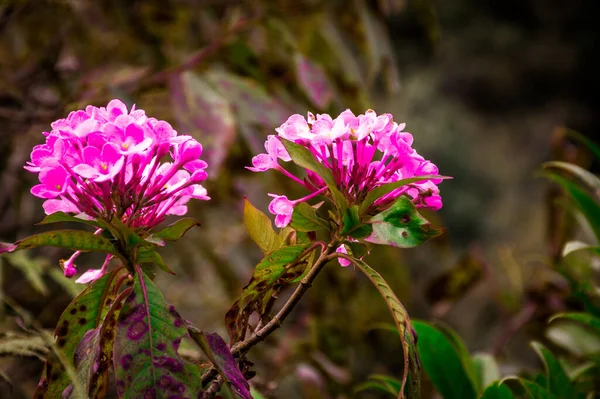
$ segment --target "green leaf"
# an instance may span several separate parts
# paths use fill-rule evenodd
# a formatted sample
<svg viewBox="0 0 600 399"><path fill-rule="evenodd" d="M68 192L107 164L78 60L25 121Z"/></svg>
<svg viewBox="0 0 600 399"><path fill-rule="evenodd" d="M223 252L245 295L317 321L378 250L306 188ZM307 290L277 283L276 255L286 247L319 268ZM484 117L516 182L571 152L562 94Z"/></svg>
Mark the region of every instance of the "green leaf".
<svg viewBox="0 0 600 399"><path fill-rule="evenodd" d="M20 240L15 243L16 248L13 250L19 250L44 246L50 246L70 249L76 251L93 251L110 253L117 255L117 250L109 240L104 237L86 231L76 230L58 230L37 234Z"/></svg>
<svg viewBox="0 0 600 399"><path fill-rule="evenodd" d="M255 311L262 315L265 311L265 307L274 291L274 287L283 288L299 279L309 265L308 260L311 254L307 254L303 259L299 259L302 253L308 248L309 244L286 246L269 253L255 268L249 283L244 289L242 293L226 314L225 323L232 342L236 342L243 337L248 326L248 317Z"/></svg>
<svg viewBox="0 0 600 399"><path fill-rule="evenodd" d="M124 268L117 268L110 273L93 282L72 301L63 312L58 322L55 332L55 343L69 363L70 367L75 367L75 353L78 346L85 333L99 326L108 311L110 304L114 302L118 293L114 291L115 284L124 273ZM63 391L72 383L60 359L56 354L52 353L45 364L41 379L35 394L35 398L61 398Z"/></svg>
<svg viewBox="0 0 600 399"><path fill-rule="evenodd" d="M399 197L391 207L376 215L369 221L372 225L373 229L373 234L364 240L369 242L405 248L414 247L419 245L432 238L439 236L444 230L431 226L429 222L419 214L413 203L408 197L403 195Z"/></svg>
<svg viewBox="0 0 600 399"><path fill-rule="evenodd" d="M359 209L359 213L362 215L369 210L369 207L377 200L383 196L401 187L417 182L435 179L450 179L450 177L437 175L424 175L415 177L403 179L395 182L389 183L384 184L375 188L369 192L363 201L360 205Z"/></svg>
<svg viewBox="0 0 600 399"><path fill-rule="evenodd" d="M288 152L294 163L303 168L310 170L315 173L326 183L333 198L333 201L341 215L344 214L348 206L346 199L338 189L331 171L317 160L310 150L303 146L282 138L278 137Z"/></svg>
<svg viewBox="0 0 600 399"><path fill-rule="evenodd" d="M59 211L46 216L42 221L37 224L42 225L61 222L70 222L81 223L89 225L96 227L102 227L102 224L92 217L84 213L76 215L70 215L66 213Z"/></svg>
<svg viewBox="0 0 600 399"><path fill-rule="evenodd" d="M268 216L252 205L250 201L246 198L244 198L244 220L247 232L251 238L259 247L264 254L269 253L281 247L283 242L280 236L273 229L271 221Z"/></svg>
<svg viewBox="0 0 600 399"><path fill-rule="evenodd" d="M593 190L600 190L600 180L597 176L585 169L575 164L569 163L567 162L555 161L543 163L543 168L548 169L555 169L563 170L573 175L578 178L587 185Z"/></svg>
<svg viewBox="0 0 600 399"><path fill-rule="evenodd" d="M117 393L124 398L135 398L147 395L151 397L166 397L170 395L183 395L188 396L199 391L201 386L200 372L197 365L188 364L181 360L177 352L182 338L189 336L185 322L173 307L166 302L161 292L144 272L136 265L134 289L125 302L116 326L116 337L114 347L114 364Z"/></svg>
<svg viewBox="0 0 600 399"><path fill-rule="evenodd" d="M182 218L176 222L152 234L151 237L157 239L161 239L167 241L176 241L182 237L188 230L196 226L200 226L200 223L196 220L192 218Z"/></svg>
<svg viewBox="0 0 600 399"><path fill-rule="evenodd" d="M577 184L563 177L553 173L544 173L547 177L556 182L563 188L573 201L576 207L578 208L589 223L596 237L596 239L600 241L600 206L590 193L583 189Z"/></svg>
<svg viewBox="0 0 600 399"><path fill-rule="evenodd" d="M591 152L593 153L596 158L600 160L600 146L582 134L576 131L566 128L561 128L567 135L583 144L588 147Z"/></svg>
<svg viewBox="0 0 600 399"><path fill-rule="evenodd" d="M476 371L477 377L478 386L482 389L489 386L493 382L501 378L499 367L497 362L493 355L485 353L478 353L473 356L472 361ZM509 388L504 387L505 390ZM500 388L497 389L501 390Z"/></svg>
<svg viewBox="0 0 600 399"><path fill-rule="evenodd" d="M354 205L348 208L344 214L342 219L343 223L343 228L341 232L342 235L347 235L351 232L360 227L361 223L360 216L358 212L358 206Z"/></svg>
<svg viewBox="0 0 600 399"><path fill-rule="evenodd" d="M353 264L363 272L375 286L386 303L391 313L402 342L404 362L404 367L399 398L403 398L402 394L405 394L407 398L420 398L420 368L419 357L415 346L416 340L408 313L393 291L383 277L362 260L356 259L352 259Z"/></svg>
<svg viewBox="0 0 600 399"><path fill-rule="evenodd" d="M548 384L547 388L554 394L556 394L559 398L564 399L576 398L576 394L569 378L556 357L546 348L541 344L533 341L532 346L544 363L547 376Z"/></svg>
<svg viewBox="0 0 600 399"><path fill-rule="evenodd" d="M581 312L573 312L571 313L563 313L557 314L550 319L551 322L555 320L562 319L566 319L576 321L590 328L600 334L600 318L594 316L589 313Z"/></svg>
<svg viewBox="0 0 600 399"><path fill-rule="evenodd" d="M556 396L551 392L545 388L534 382L520 378L516 378L516 379L524 389L527 399L563 399Z"/></svg>
<svg viewBox="0 0 600 399"><path fill-rule="evenodd" d="M469 399L477 397L476 391L472 381L464 367L463 363L455 347L445 334L431 325L424 322L414 322L413 325L417 332L418 338L417 346L422 366L427 373L435 387L444 399Z"/></svg>
<svg viewBox="0 0 600 399"><path fill-rule="evenodd" d="M327 222L320 218L318 216L315 208L304 202L301 202L294 207L292 218L290 225L297 231L307 232L318 231L328 229Z"/></svg>
<svg viewBox="0 0 600 399"><path fill-rule="evenodd" d="M146 263L153 264L157 266L162 270L169 274L176 275L169 267L165 262L161 255L157 251L155 246L147 246L145 247L141 247L138 252L138 262L141 264Z"/></svg>
<svg viewBox="0 0 600 399"><path fill-rule="evenodd" d="M224 340L217 333L205 333L191 328L190 332L195 340L221 375L228 386L230 386L234 393L243 399L252 399L249 389L249 385L240 370L236 361Z"/></svg>
<svg viewBox="0 0 600 399"><path fill-rule="evenodd" d="M480 398L481 399L513 399L514 397L510 389L500 381L496 381L487 387Z"/></svg>
<svg viewBox="0 0 600 399"><path fill-rule="evenodd" d="M461 361L463 367L476 391L480 392L483 387L479 385L479 380L476 367L466 346L466 345L462 339L454 330L447 326L441 324L437 326L438 330L445 334L454 348Z"/></svg>

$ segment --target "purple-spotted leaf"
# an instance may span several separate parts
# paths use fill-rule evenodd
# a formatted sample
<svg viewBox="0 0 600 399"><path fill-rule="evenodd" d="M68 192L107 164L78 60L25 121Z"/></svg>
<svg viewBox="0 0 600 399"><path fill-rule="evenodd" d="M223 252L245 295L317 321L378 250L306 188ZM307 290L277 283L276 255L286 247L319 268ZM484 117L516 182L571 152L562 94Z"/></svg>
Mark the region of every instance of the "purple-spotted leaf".
<svg viewBox="0 0 600 399"><path fill-rule="evenodd" d="M418 354L416 348L416 336L412 327L408 313L391 288L381 275L362 260L357 259L353 259L353 264L366 275L377 289L386 303L391 313L402 342L404 358L404 363L401 387L398 398L420 398L420 364Z"/></svg>
<svg viewBox="0 0 600 399"><path fill-rule="evenodd" d="M212 88L204 79L193 72L187 71L180 74L172 74L168 81L173 107L178 124L178 130L183 134L189 134L202 141L207 161L213 172L208 176L215 178L218 174L219 168L227 156L229 149L235 138L235 118L229 102L217 91Z"/></svg>
<svg viewBox="0 0 600 399"><path fill-rule="evenodd" d="M134 290L126 300L119 316L116 328L116 337L113 355L117 392L120 397L128 398L147 397L194 397L200 391L201 380L198 366L186 363L178 356L178 349L182 338L188 336L186 324L174 307L166 302L161 292L139 266L136 266Z"/></svg>
<svg viewBox="0 0 600 399"><path fill-rule="evenodd" d="M151 235L152 238L157 239L161 239L165 241L176 241L180 238L190 229L196 226L200 226L200 223L196 220L192 218L182 218L176 222L158 231Z"/></svg>
<svg viewBox="0 0 600 399"><path fill-rule="evenodd" d="M218 334L214 333L194 332L191 333L195 335L195 341L199 343L202 349L211 362L231 388L233 392L243 399L252 399L249 389L250 388L248 383L242 374L235 359L226 343Z"/></svg>
<svg viewBox="0 0 600 399"><path fill-rule="evenodd" d="M115 299L98 327L86 332L80 342L75 352L74 359L78 377L89 398L105 398L109 385L109 370L112 359L116 322L122 307L123 302L130 294L133 288L127 288L120 293Z"/></svg>
<svg viewBox="0 0 600 399"><path fill-rule="evenodd" d="M295 58L296 76L300 87L315 106L321 109L325 109L330 103L334 96L334 92L331 83L322 67L299 53L296 53Z"/></svg>
<svg viewBox="0 0 600 399"><path fill-rule="evenodd" d="M117 254L117 250L109 240L104 237L86 231L76 230L58 230L37 234L20 240L13 244L2 244L6 248L3 252L14 252L12 251L45 246L50 246L88 252L86 251L104 252L113 254Z"/></svg>
<svg viewBox="0 0 600 399"><path fill-rule="evenodd" d="M118 294L116 286L126 274L124 268L118 268L92 283L67 306L60 318L55 331L55 345L60 349L71 366L75 367L75 352L86 332L99 326ZM64 366L58 357L52 352L45 364L42 376L35 394L34 398L61 398L63 392L71 383Z"/></svg>
<svg viewBox="0 0 600 399"><path fill-rule="evenodd" d="M371 218L369 222L373 228L373 233L364 240L376 244L381 244L405 248L414 247L419 245L430 239L438 236L443 233L443 229L434 227L422 216L418 212L415 206L407 196L402 195L387 209Z"/></svg>
<svg viewBox="0 0 600 399"><path fill-rule="evenodd" d="M309 244L302 245L292 245L280 248L270 253L256 266L250 281L240 296L227 313L225 319L227 329L232 343L236 342L243 338L248 327L248 317L255 311L262 315L265 311L265 307L275 289L280 289L296 281L307 268L310 258L308 253L304 258L298 259L307 248Z"/></svg>

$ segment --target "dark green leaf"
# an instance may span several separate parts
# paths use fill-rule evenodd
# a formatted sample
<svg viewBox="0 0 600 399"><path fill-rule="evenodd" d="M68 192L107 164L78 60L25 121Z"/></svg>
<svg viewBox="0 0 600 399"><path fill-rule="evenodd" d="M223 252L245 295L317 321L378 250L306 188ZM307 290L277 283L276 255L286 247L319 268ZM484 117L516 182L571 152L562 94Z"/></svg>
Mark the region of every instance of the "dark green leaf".
<svg viewBox="0 0 600 399"><path fill-rule="evenodd" d="M563 188L573 201L576 206L587 220L589 222L590 226L594 232L596 239L600 240L600 206L598 203L590 193L583 189L576 183L570 180L556 174L548 172L545 175L559 184Z"/></svg>
<svg viewBox="0 0 600 399"><path fill-rule="evenodd" d="M82 223L93 226L98 227L102 227L102 223L97 222L95 219L90 216L83 213L76 215L70 215L66 213L59 211L46 216L42 221L37 224L41 225L62 222L69 222Z"/></svg>
<svg viewBox="0 0 600 399"><path fill-rule="evenodd" d="M517 378L518 381L524 389L527 399L561 399L545 388L534 382L530 381L521 378Z"/></svg>
<svg viewBox="0 0 600 399"><path fill-rule="evenodd" d="M244 220L247 232L251 238L259 247L264 254L267 254L281 247L282 243L282 239L280 237L274 230L270 219L266 215L251 204L249 200L245 198L244 201Z"/></svg>
<svg viewBox="0 0 600 399"><path fill-rule="evenodd" d="M116 338L114 346L114 364L117 392L120 397L166 397L170 395L189 396L198 392L202 385L198 365L187 364L179 358L178 349L182 338L189 336L185 322L173 307L166 302L161 292L140 268L136 266L134 289L125 302L116 326Z"/></svg>
<svg viewBox="0 0 600 399"><path fill-rule="evenodd" d="M372 225L373 229L373 234L364 240L374 243L406 248L417 246L432 238L439 236L444 230L434 227L423 217L418 212L411 200L404 195L399 197L393 205L384 211L376 215L369 221Z"/></svg>
<svg viewBox="0 0 600 399"><path fill-rule="evenodd" d="M111 303L113 303L118 294L113 287L124 273L124 268L119 268L93 282L72 301L63 312L60 318L55 331L55 344L62 352L71 367L75 367L75 353L78 346L85 333L99 326L107 313ZM35 397L54 398L61 398L63 392L72 382L65 371L65 367L57 356L53 352L45 363L44 369Z"/></svg>
<svg viewBox="0 0 600 399"><path fill-rule="evenodd" d="M112 243L107 239L101 236L86 231L76 230L57 230L38 234L20 240L15 243L16 248L13 250L19 250L44 246L50 246L70 249L76 251L91 251L104 252L114 254L118 254Z"/></svg>
<svg viewBox="0 0 600 399"><path fill-rule="evenodd" d="M240 296L227 313L225 318L226 326L232 342L236 342L243 337L248 326L248 318L252 312L256 311L262 315L275 287L282 288L296 281L304 272L308 265L309 253L303 259L299 259L300 255L308 248L309 244L302 245L292 245L280 248L270 253L256 266L250 281Z"/></svg>
<svg viewBox="0 0 600 399"><path fill-rule="evenodd" d="M431 325L423 322L414 322L413 325L417 333L418 339L417 346L422 365L436 388L445 399L469 399L477 397L475 388L455 348L446 335Z"/></svg>
<svg viewBox="0 0 600 399"><path fill-rule="evenodd" d="M510 389L505 385L498 381L488 386L483 393L480 399L513 399L514 397Z"/></svg>
<svg viewBox="0 0 600 399"><path fill-rule="evenodd" d="M420 366L419 357L415 345L416 338L408 314L406 310L393 291L383 277L362 260L354 259L353 264L357 267L367 276L377 289L386 303L391 313L402 342L404 361L404 367L399 398L401 398L403 393L409 398L420 398Z"/></svg>
<svg viewBox="0 0 600 399"><path fill-rule="evenodd" d="M184 235L191 228L196 226L200 226L200 223L196 220L192 218L182 218L176 222L154 233L153 233L151 237L168 241L176 241Z"/></svg>
<svg viewBox="0 0 600 399"><path fill-rule="evenodd" d="M541 344L537 342L533 342L532 345L535 351L536 351L543 362L546 370L548 384L547 388L561 399L568 399L572 398L575 399L576 395L575 391L566 373L556 357L546 348Z"/></svg>
<svg viewBox="0 0 600 399"><path fill-rule="evenodd" d="M476 368L474 363L464 341L462 339L454 330L447 326L440 323L437 327L439 331L445 334L449 341L453 346L462 363L464 369L476 391L479 392L483 386L480 386Z"/></svg>
<svg viewBox="0 0 600 399"><path fill-rule="evenodd" d="M290 225L297 231L308 232L317 231L327 229L327 222L317 216L316 209L304 202L301 202L294 207L292 218Z"/></svg>
<svg viewBox="0 0 600 399"><path fill-rule="evenodd" d="M309 149L301 145L279 137L282 143L288 152L294 163L301 167L309 170L317 174L326 184L333 198L333 201L341 215L344 214L348 206L347 202L341 192L337 188L332 172L315 158Z"/></svg>
<svg viewBox="0 0 600 399"><path fill-rule="evenodd" d="M224 340L218 334L214 333L195 332L194 330L191 330L194 339L200 346L211 362L219 372L225 382L231 385L233 392L243 399L252 399L249 389L249 385L239 369L237 363Z"/></svg>

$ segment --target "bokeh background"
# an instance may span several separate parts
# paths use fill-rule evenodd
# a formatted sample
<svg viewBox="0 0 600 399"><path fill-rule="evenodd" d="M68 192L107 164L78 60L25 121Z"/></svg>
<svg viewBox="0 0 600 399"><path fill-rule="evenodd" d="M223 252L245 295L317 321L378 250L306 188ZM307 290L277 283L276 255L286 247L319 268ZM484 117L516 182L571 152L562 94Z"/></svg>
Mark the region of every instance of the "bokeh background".
<svg viewBox="0 0 600 399"><path fill-rule="evenodd" d="M389 282L414 318L441 322L454 328L465 340L470 352L489 351L500 357L503 375L540 366L528 343L533 338L544 341L544 322L550 313L569 308L568 284L552 267L570 230L554 201L560 193L538 174L543 161L564 159L595 168L587 155L565 137L565 126L592 137L600 126L597 111L600 87L597 17L599 8L594 0L557 1L329 0L155 0L135 1L1 0L0 5L0 241L11 242L43 229L41 201L28 193L36 178L22 169L33 146L42 142L51 122L89 104L100 106L117 97L173 124L180 134L190 134L203 143L210 177L206 185L212 201L191 204L190 214L203 224L163 253L176 276L158 275L157 282L182 315L204 330L225 334L223 317L249 278L261 255L244 231L242 209L244 195L265 212L270 192L286 192L291 199L303 194L275 173L254 174L244 169L255 153L262 152L264 139L292 113L327 112L336 115L348 107L357 114L371 108L378 113L389 112L415 136L414 148L437 164L442 174L455 177L440 185L445 207L428 218L447 229L445 235L416 249L376 248L367 259ZM258 375L251 382L264 396L278 398L378 398L384 395L373 391L353 392L372 373L397 375L403 364L399 340L383 328L391 322L385 305L371 285L358 273L332 264L326 269L281 330L249 353ZM68 252L45 249L1 257L0 338L18 334L33 323L51 331L65 306L81 288L63 277L57 262ZM28 347L19 358L0 354L0 369L13 385L0 378L0 398L30 397L41 373L43 348ZM99 258L80 257L79 268L98 267ZM423 397L436 397L425 380Z"/></svg>

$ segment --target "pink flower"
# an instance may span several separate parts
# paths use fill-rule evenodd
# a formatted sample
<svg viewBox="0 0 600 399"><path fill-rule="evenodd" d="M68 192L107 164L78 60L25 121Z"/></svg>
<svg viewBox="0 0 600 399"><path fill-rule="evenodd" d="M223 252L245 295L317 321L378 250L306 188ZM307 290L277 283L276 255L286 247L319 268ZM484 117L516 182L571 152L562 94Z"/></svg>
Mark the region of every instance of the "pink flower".
<svg viewBox="0 0 600 399"><path fill-rule="evenodd" d="M201 184L206 178L206 162L199 159L202 153L202 145L190 136L178 136L176 131L166 122L147 117L143 110L132 107L131 111L119 100L111 100L106 107L87 106L85 110L71 112L67 118L53 122L51 132L45 133L46 143L34 147L25 169L38 174L40 183L31 189L33 195L46 199L44 209L47 214L61 211L68 213L84 213L94 218L105 218L108 222L114 217L135 228L149 230L163 221L168 214L183 214L187 210L186 203L193 198L204 200L209 199ZM172 161L163 159L171 153ZM68 261L66 270L72 270Z"/></svg>
<svg viewBox="0 0 600 399"><path fill-rule="evenodd" d="M286 196L282 196L271 194L268 195L274 198L269 205L269 210L272 214L276 215L275 221L275 225L280 228L287 226L290 222L292 217L293 210L295 203L289 200Z"/></svg>
<svg viewBox="0 0 600 399"><path fill-rule="evenodd" d="M344 258L339 257L338 260L338 261L342 267L346 267L350 265L351 263L352 262ZM348 254L346 247L342 243L336 250L337 254L338 253Z"/></svg>
<svg viewBox="0 0 600 399"><path fill-rule="evenodd" d="M292 201L283 196L271 195L276 198L271 202L270 211L276 215L276 225L284 226L289 223L294 205L327 190L327 186L320 176L308 169L304 179L295 176L279 164L279 160L286 162L290 159L282 144L274 141L279 138L292 141L309 149L316 159L331 171L338 189L352 205L359 205L372 190L381 185L415 177L438 174L438 167L421 156L412 148L413 138L411 134L403 131L405 125L394 122L390 114L377 115L372 109L356 117L349 109L334 118L326 114L315 114L309 113L307 118L294 114L276 130L279 136L269 136L265 145L266 153L256 155L252 160L252 166L247 169L258 172L275 169L307 189L312 193L303 199ZM428 179L402 186L391 192L380 197L365 211L369 214L375 214L384 210L401 195L408 195L416 206L437 210L441 208L442 202L437 185L442 179Z"/></svg>

